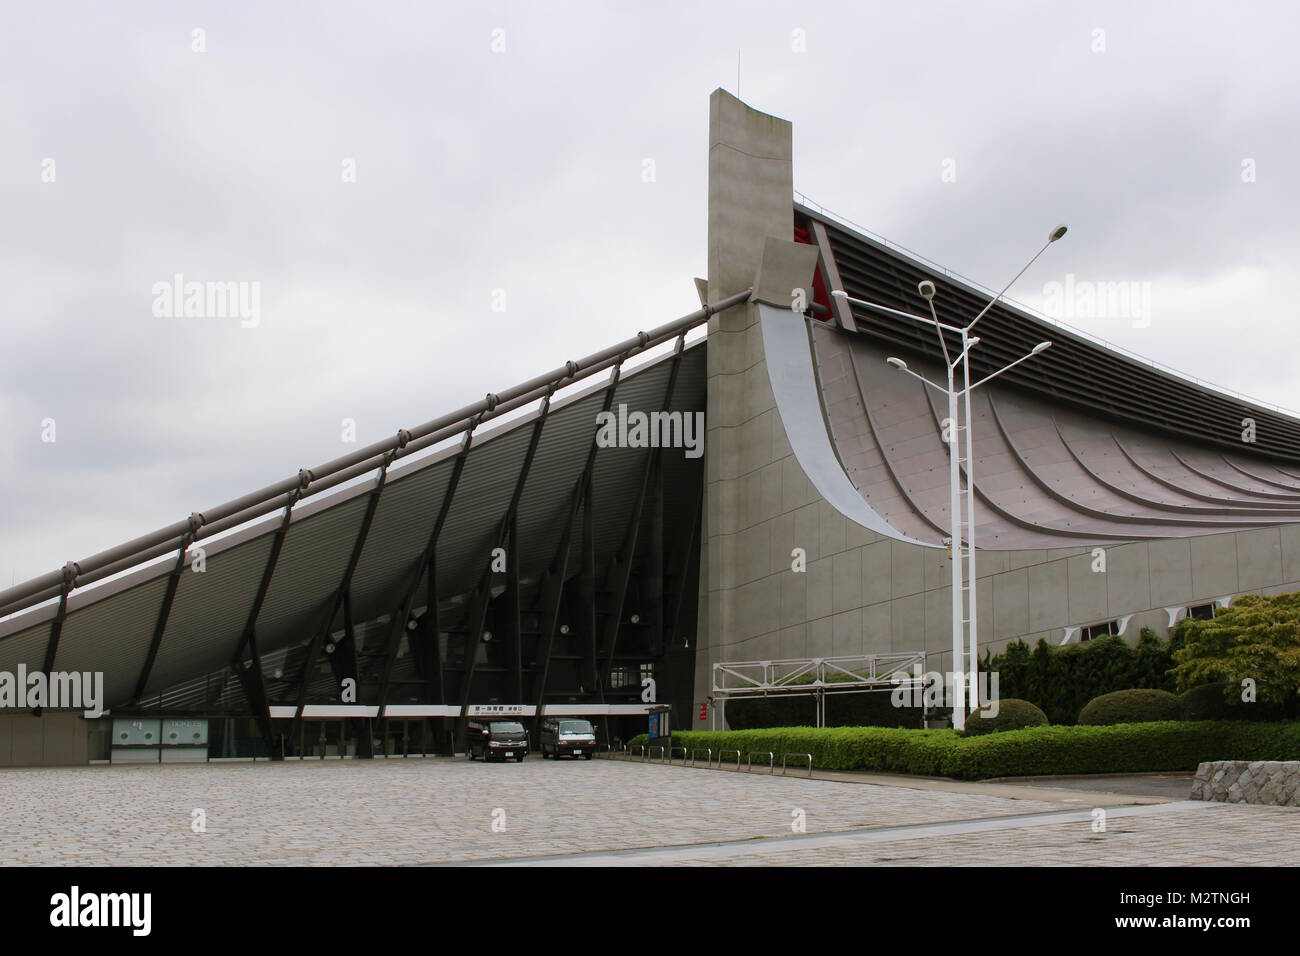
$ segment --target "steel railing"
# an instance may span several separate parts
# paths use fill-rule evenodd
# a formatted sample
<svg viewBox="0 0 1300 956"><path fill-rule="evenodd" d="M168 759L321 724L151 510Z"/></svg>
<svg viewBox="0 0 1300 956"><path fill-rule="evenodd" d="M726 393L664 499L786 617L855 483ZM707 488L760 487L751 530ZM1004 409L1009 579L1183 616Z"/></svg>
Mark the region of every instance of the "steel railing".
<svg viewBox="0 0 1300 956"><path fill-rule="evenodd" d="M695 748L690 751L690 766L695 766L695 756L697 753L706 752L706 767L712 768L712 762L713 752L712 748Z"/></svg>
<svg viewBox="0 0 1300 956"><path fill-rule="evenodd" d="M813 758L811 753L792 753L783 753L782 766L782 776L786 775L787 769L787 761L792 757L806 758L807 762L807 773L808 777L812 777L813 763Z"/></svg>
<svg viewBox="0 0 1300 956"><path fill-rule="evenodd" d="M769 759L769 774L774 773L774 753L771 751L751 751L748 755L746 766L747 772L752 772L752 762L754 757L766 755Z"/></svg>

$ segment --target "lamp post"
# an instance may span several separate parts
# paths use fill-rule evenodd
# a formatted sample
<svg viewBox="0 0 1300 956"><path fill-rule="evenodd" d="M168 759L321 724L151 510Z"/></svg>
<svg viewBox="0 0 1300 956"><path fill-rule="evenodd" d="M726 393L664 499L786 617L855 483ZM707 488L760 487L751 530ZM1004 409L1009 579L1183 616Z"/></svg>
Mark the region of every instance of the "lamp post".
<svg viewBox="0 0 1300 956"><path fill-rule="evenodd" d="M1047 241L1020 271L998 292L966 327L948 325L939 320L933 304L935 285L929 279L918 283L918 292L927 303L930 313L928 318L852 297L843 290L835 290L831 293L854 304L934 326L938 335L947 371L947 383L944 387L911 370L903 359L891 356L887 360L889 365L946 394L949 408L944 437L949 446L949 475L950 537L948 541L952 575L952 666L954 690L953 728L963 730L967 709L965 687L969 685L971 712L979 707L978 689L977 582L974 518L975 490L971 394L973 390L1050 347L1051 341L1040 342L1027 354L976 382L971 382L969 356L971 349L979 344L981 337L970 334L975 326L1008 289L1050 245L1066 234L1067 227L1061 224L1050 233ZM963 588L961 567L962 551L961 518L962 496L960 465L966 465L965 507L966 511L967 584ZM961 337L961 352L951 358L944 335L947 331ZM963 625L969 625L969 670L963 666ZM957 365L962 366L962 388L957 390L955 376ZM959 396L965 424L959 423ZM965 430L964 456L961 433ZM962 597L963 590L968 594L965 602Z"/></svg>

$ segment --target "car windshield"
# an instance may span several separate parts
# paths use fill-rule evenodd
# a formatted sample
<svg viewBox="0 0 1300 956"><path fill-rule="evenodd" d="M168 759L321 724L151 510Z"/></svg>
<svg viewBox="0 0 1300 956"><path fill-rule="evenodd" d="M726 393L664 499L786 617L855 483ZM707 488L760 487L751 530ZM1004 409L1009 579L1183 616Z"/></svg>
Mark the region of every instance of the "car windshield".
<svg viewBox="0 0 1300 956"><path fill-rule="evenodd" d="M499 721L491 723L492 734L520 734L524 733L524 729L521 723L513 721Z"/></svg>
<svg viewBox="0 0 1300 956"><path fill-rule="evenodd" d="M582 735L591 735L595 733L590 722L583 720L565 720L560 722L559 731L561 734Z"/></svg>

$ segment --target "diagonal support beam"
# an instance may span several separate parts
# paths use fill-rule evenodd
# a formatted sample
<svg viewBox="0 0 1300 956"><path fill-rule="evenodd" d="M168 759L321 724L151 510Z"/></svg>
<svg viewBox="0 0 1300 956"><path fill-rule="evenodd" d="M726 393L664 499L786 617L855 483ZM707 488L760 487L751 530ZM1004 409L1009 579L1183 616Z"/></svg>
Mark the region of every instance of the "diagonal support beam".
<svg viewBox="0 0 1300 956"><path fill-rule="evenodd" d="M477 657L478 646L481 641L490 596L491 566L489 562L482 575L472 603L466 636L465 655L460 698L462 713L468 705ZM499 526L496 548L506 547L508 541L510 551L518 552L519 546L514 537L518 508L549 411L551 398L550 393L543 399L515 485L511 500ZM514 656L519 654L519 625L517 615L514 621ZM511 573L511 557L507 551L507 574ZM521 665L517 683L522 684ZM517 612L517 598L513 606ZM518 692L522 699L522 686Z"/></svg>
<svg viewBox="0 0 1300 956"><path fill-rule="evenodd" d="M64 622L66 618L68 595L71 583L71 573L65 570L65 581L61 588L58 608L52 622L44 659L44 673L48 676L52 673ZM44 709L38 706L32 709L33 715L39 717Z"/></svg>
<svg viewBox="0 0 1300 956"><path fill-rule="evenodd" d="M260 656L257 650L255 636L256 623L268 592L291 521L293 508L300 499L310 480L310 475L305 471L299 471L299 487L287 494L280 523L273 535L271 547L239 641L231 656L230 667L244 688L245 695L266 745L274 760L283 759L283 747L276 745L265 692ZM208 700L209 708L213 707L224 689L225 680L214 684ZM256 686L251 693L243 672L250 668L256 673ZM252 655L248 669L243 666L245 649Z"/></svg>
<svg viewBox="0 0 1300 956"><path fill-rule="evenodd" d="M246 645L250 655L250 660L234 665L234 671L243 691L250 709L269 752L272 760L283 760L283 749L276 746L270 716L269 703L266 697L263 669L256 643L255 635L250 635Z"/></svg>
<svg viewBox="0 0 1300 956"><path fill-rule="evenodd" d="M581 567L579 583L579 600L583 639L583 661L581 665L581 686L588 693L597 692L599 701L605 702L599 679L597 622L595 593L596 582L592 485L589 483L584 493L583 502L581 557Z"/></svg>
<svg viewBox="0 0 1300 956"><path fill-rule="evenodd" d="M541 718L559 612L571 553L572 529L580 503L583 499L585 480L581 478L575 486L560 542L543 578L540 587L541 593L539 623L541 633L535 673L534 697L536 705L536 715Z"/></svg>
<svg viewBox="0 0 1300 956"><path fill-rule="evenodd" d="M412 639L415 643L412 649L415 659L420 662L421 676L425 683L422 697L425 703L445 703L445 691L442 656L440 648L441 618L438 598L436 554L428 567L426 578L426 612L420 623L420 628Z"/></svg>
<svg viewBox="0 0 1300 956"><path fill-rule="evenodd" d="M523 702L522 649L522 617L519 558L521 550L518 540L518 514L516 510L511 512L508 530L509 546L506 557L506 589L502 597L505 608L505 624L510 672L510 685L511 699L517 702Z"/></svg>
<svg viewBox="0 0 1300 956"><path fill-rule="evenodd" d="M575 486L559 544L541 586L541 642L539 648L535 693L538 717L542 714L560 602L563 594L572 547L572 530L580 507L584 509L582 551L583 569L579 586L584 596L582 603L584 619L581 632L591 648L591 679L593 683L595 670L594 563L590 577L585 572L588 562L595 560L592 552L591 487L598 444L593 434L583 469ZM602 413L607 413L611 410L621 373L621 362L614 366L604 394ZM585 684L589 677L582 674L581 681Z"/></svg>
<svg viewBox="0 0 1300 956"><path fill-rule="evenodd" d="M623 541L608 570L606 577L607 587L612 596L605 624L600 656L600 686L602 690L608 685L621 627L626 598L647 493L652 474L660 469L660 457L656 449L649 457Z"/></svg>
<svg viewBox="0 0 1300 956"><path fill-rule="evenodd" d="M662 467L663 447L651 449L648 454L630 519L623 542L608 571L606 579L613 598L606 621L600 657L599 687L603 703L605 688L608 684L620 632L628 582L630 578L645 503L653 477ZM684 332L677 340L661 408L667 409L671 402L680 368L686 338Z"/></svg>
<svg viewBox="0 0 1300 956"><path fill-rule="evenodd" d="M383 662L381 670L379 701L381 715L387 702L391 681L391 672L410 613L413 597L418 586L422 570L418 567L412 570L408 585L403 589L407 596L400 607L392 616L385 639Z"/></svg>
<svg viewBox="0 0 1300 956"><path fill-rule="evenodd" d="M693 553L698 547L703 501L706 483L704 469L701 467L699 485L696 497L696 502L688 532L681 548L675 557L671 574L674 585L674 595L665 637L665 650L670 649L675 642L680 631L681 617L685 601L687 576L693 559Z"/></svg>
<svg viewBox="0 0 1300 956"><path fill-rule="evenodd" d="M259 584L249 611L238 643L231 656L231 670L239 668L245 649L253 639L256 623L268 592L291 521L293 509L305 490L311 477L305 472L300 472L298 489L287 494L281 521L273 535L271 545ZM216 684L208 702L210 708L214 705L222 690L222 684Z"/></svg>
<svg viewBox="0 0 1300 956"><path fill-rule="evenodd" d="M191 529L184 539L177 553L175 563L169 574L148 651L132 695L132 703L138 703L144 695L163 637L177 590L185 565L186 554L201 523L199 516L191 515L190 521Z"/></svg>
<svg viewBox="0 0 1300 956"><path fill-rule="evenodd" d="M426 591L428 601L427 608L436 611L438 601L435 574L437 545L458 489L466 460L472 445L473 435L480 419L476 416L462 436L461 447L453 464L448 484L426 546L410 582L403 590L403 598L393 620L401 622L401 626L389 632L385 645L384 659L381 671L379 703L382 712L387 703L392 670L402 630L413 606L421 579L428 575Z"/></svg>
<svg viewBox="0 0 1300 956"><path fill-rule="evenodd" d="M664 540L665 504L664 471L662 460L655 469L649 493L650 499L650 540L640 595L643 620L649 635L648 643L652 657L657 657L662 653L664 632Z"/></svg>
<svg viewBox="0 0 1300 956"><path fill-rule="evenodd" d="M386 483L388 471L399 449L404 448L410 434L402 430L399 434L398 447L386 455L380 468L375 487L370 493L365 512L339 586L334 593L329 610L321 625L312 636L303 664L299 682L296 711L292 732L293 736L297 736L302 718L302 711L312 671L321 645L328 634L339 611L362 553L379 501Z"/></svg>
<svg viewBox="0 0 1300 956"><path fill-rule="evenodd" d="M491 571L489 566L482 574L472 596L465 624L464 661L459 699L462 715L467 707L478 650L484 629L490 596ZM503 533L498 536L498 542L504 539Z"/></svg>

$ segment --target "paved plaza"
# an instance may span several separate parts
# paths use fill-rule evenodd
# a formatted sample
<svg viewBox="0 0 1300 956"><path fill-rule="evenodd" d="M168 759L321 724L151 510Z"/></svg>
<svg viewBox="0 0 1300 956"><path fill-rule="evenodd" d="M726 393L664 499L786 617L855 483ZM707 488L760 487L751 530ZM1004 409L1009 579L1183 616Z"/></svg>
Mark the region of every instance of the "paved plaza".
<svg viewBox="0 0 1300 956"><path fill-rule="evenodd" d="M925 781L869 782L850 776L813 779L611 760L552 762L531 757L523 764L492 764L432 758L8 770L0 771L0 865L123 865L412 865L476 862L642 865L1075 864L1292 864L1300 862L1300 810L1117 797L1057 789ZM1094 811L1103 806L1107 815L1105 832L1095 832Z"/></svg>

